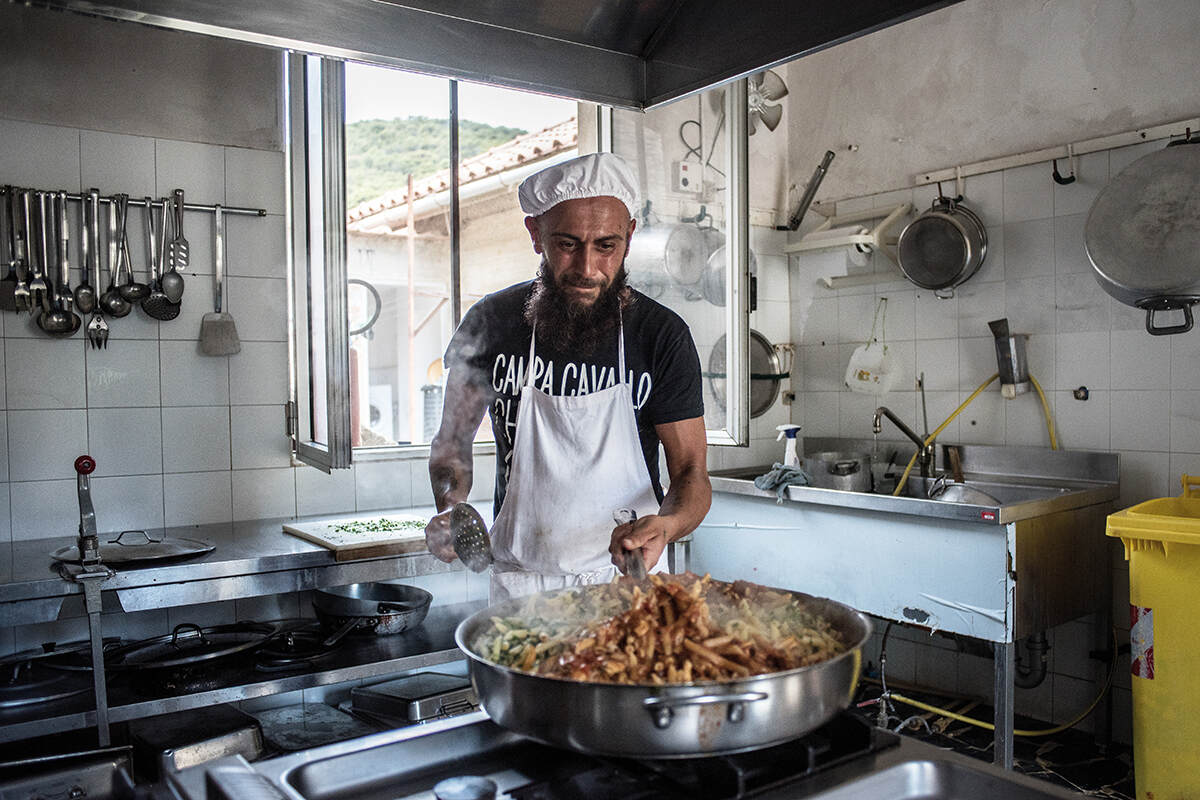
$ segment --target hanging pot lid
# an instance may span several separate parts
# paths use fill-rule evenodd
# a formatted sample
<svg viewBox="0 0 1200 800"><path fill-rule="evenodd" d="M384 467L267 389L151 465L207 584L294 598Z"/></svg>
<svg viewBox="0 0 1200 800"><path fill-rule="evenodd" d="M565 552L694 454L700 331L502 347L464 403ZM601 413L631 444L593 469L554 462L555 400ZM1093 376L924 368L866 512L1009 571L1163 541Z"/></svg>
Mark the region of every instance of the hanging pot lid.
<svg viewBox="0 0 1200 800"><path fill-rule="evenodd" d="M1090 210L1085 227L1085 248L1103 288L1119 300L1131 305L1144 305L1144 301L1156 297L1200 295L1200 188L1200 143L1181 143L1151 153L1131 163L1115 176L1098 194Z"/></svg>
<svg viewBox="0 0 1200 800"><path fill-rule="evenodd" d="M750 414L752 418L760 417L773 405L779 394L782 379L789 374L782 372L779 357L773 344L756 330L750 330ZM726 339L723 334L717 341L710 354L707 374L710 388L719 407L726 408Z"/></svg>
<svg viewBox="0 0 1200 800"><path fill-rule="evenodd" d="M171 633L139 641L117 648L106 654L106 668L116 670L160 669L190 665L234 655L258 647L264 643L275 630L275 626L267 623L241 622L204 628L191 623L178 624Z"/></svg>
<svg viewBox="0 0 1200 800"><path fill-rule="evenodd" d="M101 541L100 548L101 561L106 564L113 565L170 560L191 557L212 552L216 546L201 541L180 537L166 538L164 534L156 537L143 530L127 530L115 535L107 534L110 538ZM54 560L72 563L81 563L77 545L71 544L55 551L50 555Z"/></svg>

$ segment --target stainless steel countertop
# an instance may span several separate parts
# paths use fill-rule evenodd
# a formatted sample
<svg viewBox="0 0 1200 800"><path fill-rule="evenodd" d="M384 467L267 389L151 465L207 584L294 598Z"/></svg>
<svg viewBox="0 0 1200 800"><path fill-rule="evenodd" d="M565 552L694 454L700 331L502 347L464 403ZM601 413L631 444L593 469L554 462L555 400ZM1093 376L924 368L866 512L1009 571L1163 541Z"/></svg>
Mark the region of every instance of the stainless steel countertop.
<svg viewBox="0 0 1200 800"><path fill-rule="evenodd" d="M786 499L792 502L1001 525L1095 504L1115 501L1119 496L1118 458L1116 454L1085 451L1053 451L1041 448L961 446L962 462L966 482L978 481L1019 490L1027 488L1032 496L1041 490L1058 490L1051 495L1009 504L985 505L946 502L913 497L837 490L794 485L787 488ZM714 471L710 476L714 491L755 497L776 498L775 492L756 489L752 478L769 470L769 466ZM840 439L805 439L805 451L871 452L873 445L871 441ZM903 455L896 468L897 473L902 471L908 455ZM879 448L887 452L895 448L892 444Z"/></svg>
<svg viewBox="0 0 1200 800"><path fill-rule="evenodd" d="M185 560L120 568L102 586L105 611L131 611L242 597L260 596L356 582L462 570L461 564L447 564L426 553L337 562L332 551L282 531L282 524L297 518L274 518L250 521L152 529L150 534L188 538L216 545L212 552ZM83 613L81 587L60 577L49 554L76 541L73 535L0 544L0 626L51 620ZM405 513L434 514L433 507L401 510ZM398 511L385 509L364 513L360 516L380 516ZM348 514L298 518L312 520L354 515Z"/></svg>

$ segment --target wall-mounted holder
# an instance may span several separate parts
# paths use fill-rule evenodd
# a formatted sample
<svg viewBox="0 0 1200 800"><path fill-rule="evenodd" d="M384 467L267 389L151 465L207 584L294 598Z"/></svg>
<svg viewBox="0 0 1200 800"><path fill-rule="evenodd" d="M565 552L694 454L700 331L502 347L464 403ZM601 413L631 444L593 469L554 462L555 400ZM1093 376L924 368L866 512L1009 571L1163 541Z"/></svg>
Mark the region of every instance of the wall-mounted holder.
<svg viewBox="0 0 1200 800"><path fill-rule="evenodd" d="M912 209L911 203L904 203L886 208L878 208L843 214L834 213L813 230L803 236L800 241L783 247L785 253L798 253L845 248L862 253L881 250L897 268L898 258L895 251L898 234L892 231ZM819 280L830 289L863 284L905 279L898 269L882 272L853 275L824 277ZM860 224L869 220L879 220L871 229Z"/></svg>

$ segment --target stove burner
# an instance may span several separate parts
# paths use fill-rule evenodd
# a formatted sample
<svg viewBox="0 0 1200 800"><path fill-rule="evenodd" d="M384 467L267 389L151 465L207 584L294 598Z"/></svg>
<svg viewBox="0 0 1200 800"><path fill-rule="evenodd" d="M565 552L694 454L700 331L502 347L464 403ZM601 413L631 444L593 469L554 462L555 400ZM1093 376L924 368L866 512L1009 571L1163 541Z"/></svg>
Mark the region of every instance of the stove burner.
<svg viewBox="0 0 1200 800"><path fill-rule="evenodd" d="M659 760L599 760L596 766L565 777L532 783L508 791L513 800L580 800L672 798L695 800L730 800L746 797L814 774L854 758L893 746L899 742L899 736L872 727L865 720L843 714L803 737L771 747L739 754L707 758Z"/></svg>
<svg viewBox="0 0 1200 800"><path fill-rule="evenodd" d="M291 670L320 660L332 654L337 648L337 643L330 645L325 644L328 635L318 623L310 623L281 631L269 638L255 654L255 670L262 672L277 672Z"/></svg>
<svg viewBox="0 0 1200 800"><path fill-rule="evenodd" d="M433 786L433 792L436 800L494 800L498 789L497 784L490 779L478 776L462 776L444 780Z"/></svg>

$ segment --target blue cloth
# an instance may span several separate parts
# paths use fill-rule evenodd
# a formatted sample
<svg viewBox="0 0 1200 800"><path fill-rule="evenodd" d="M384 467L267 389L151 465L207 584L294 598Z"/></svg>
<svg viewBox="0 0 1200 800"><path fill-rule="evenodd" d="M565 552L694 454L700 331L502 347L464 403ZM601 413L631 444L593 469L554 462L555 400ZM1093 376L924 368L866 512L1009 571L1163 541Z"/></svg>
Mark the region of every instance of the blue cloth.
<svg viewBox="0 0 1200 800"><path fill-rule="evenodd" d="M780 463L776 462L771 470L755 479L754 484L756 488L766 491L775 491L777 495L777 502L782 503L789 485L810 485L811 477L803 470L796 466L786 466Z"/></svg>

